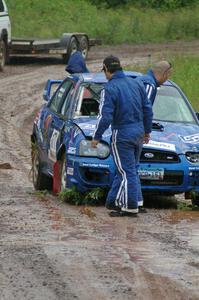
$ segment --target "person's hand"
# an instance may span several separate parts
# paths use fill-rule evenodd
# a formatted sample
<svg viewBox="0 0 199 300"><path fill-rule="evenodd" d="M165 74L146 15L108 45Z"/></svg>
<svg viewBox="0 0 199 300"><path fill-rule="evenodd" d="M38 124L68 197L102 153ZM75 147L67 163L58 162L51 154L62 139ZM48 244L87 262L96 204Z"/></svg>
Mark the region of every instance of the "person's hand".
<svg viewBox="0 0 199 300"><path fill-rule="evenodd" d="M94 140L94 138L91 142L91 146L94 148L96 148L98 143L100 142L98 140Z"/></svg>
<svg viewBox="0 0 199 300"><path fill-rule="evenodd" d="M150 139L150 134L146 134L145 132L144 136L143 141L144 144L148 144Z"/></svg>

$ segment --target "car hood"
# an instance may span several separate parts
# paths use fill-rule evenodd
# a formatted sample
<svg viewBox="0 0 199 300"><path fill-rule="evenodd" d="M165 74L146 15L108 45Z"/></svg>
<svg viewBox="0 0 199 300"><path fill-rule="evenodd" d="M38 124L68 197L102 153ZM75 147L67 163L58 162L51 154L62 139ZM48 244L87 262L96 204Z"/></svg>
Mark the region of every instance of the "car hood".
<svg viewBox="0 0 199 300"><path fill-rule="evenodd" d="M161 150L173 151L179 154L189 151L199 152L199 125L195 124L174 123L168 122L161 122L159 123L163 126L163 130L157 129L153 130L151 134L151 138L149 144L144 144L144 148L153 148ZM85 136L89 137L93 136L96 127L97 119L96 117L81 117L73 120L74 123L81 129ZM103 140L109 142L111 135L111 128L109 127L103 135Z"/></svg>
<svg viewBox="0 0 199 300"><path fill-rule="evenodd" d="M151 138L149 144L144 145L145 148L154 148L177 152L179 154L189 151L199 152L199 126L196 124L174 123L170 122L161 122L162 127L163 125L163 130L153 130L151 134Z"/></svg>

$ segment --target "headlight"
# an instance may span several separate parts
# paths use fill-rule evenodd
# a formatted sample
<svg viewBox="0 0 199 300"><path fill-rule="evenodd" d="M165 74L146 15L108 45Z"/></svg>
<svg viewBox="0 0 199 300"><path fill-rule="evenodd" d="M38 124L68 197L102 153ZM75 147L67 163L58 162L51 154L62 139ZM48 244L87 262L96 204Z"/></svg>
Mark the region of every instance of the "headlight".
<svg viewBox="0 0 199 300"><path fill-rule="evenodd" d="M186 152L186 156L187 160L191 162L192 163L199 163L199 153L193 152Z"/></svg>
<svg viewBox="0 0 199 300"><path fill-rule="evenodd" d="M82 156L88 156L92 157L105 158L110 154L110 150L108 145L102 143L98 143L96 148L91 147L91 141L87 140L82 140L80 143L79 151L79 155Z"/></svg>

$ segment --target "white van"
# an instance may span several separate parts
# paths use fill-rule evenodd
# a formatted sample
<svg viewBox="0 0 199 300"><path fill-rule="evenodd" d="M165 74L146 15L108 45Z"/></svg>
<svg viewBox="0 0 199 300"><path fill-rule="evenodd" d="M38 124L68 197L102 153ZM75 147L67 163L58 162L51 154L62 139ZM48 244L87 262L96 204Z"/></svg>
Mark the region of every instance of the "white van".
<svg viewBox="0 0 199 300"><path fill-rule="evenodd" d="M4 0L0 0L0 70L3 70L3 68L5 64L9 57L9 45L11 41L11 25L10 21L6 4Z"/></svg>

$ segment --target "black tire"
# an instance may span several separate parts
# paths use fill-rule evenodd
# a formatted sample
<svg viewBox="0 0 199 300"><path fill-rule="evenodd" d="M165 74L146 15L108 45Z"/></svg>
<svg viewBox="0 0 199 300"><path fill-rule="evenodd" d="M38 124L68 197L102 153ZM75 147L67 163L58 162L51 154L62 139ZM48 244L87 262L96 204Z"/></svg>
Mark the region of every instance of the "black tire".
<svg viewBox="0 0 199 300"><path fill-rule="evenodd" d="M66 188L67 180L66 182L67 178L67 174L66 169L67 169L66 164L66 156L65 152L62 156L61 162L61 166L60 170L61 174L61 192Z"/></svg>
<svg viewBox="0 0 199 300"><path fill-rule="evenodd" d="M6 61L6 46L4 41L2 39L0 42L0 71L3 71Z"/></svg>
<svg viewBox="0 0 199 300"><path fill-rule="evenodd" d="M89 42L87 36L82 36L80 40L80 48L82 55L84 58L85 59L87 58L89 49Z"/></svg>
<svg viewBox="0 0 199 300"><path fill-rule="evenodd" d="M41 165L38 148L36 144L33 144L32 146L32 150L31 154L32 158L32 179L35 190L43 190L47 189L48 190L52 190L52 178L41 172Z"/></svg>
<svg viewBox="0 0 199 300"><path fill-rule="evenodd" d="M62 55L63 59L63 63L66 64L67 64L70 57L73 52L73 51L77 51L79 47L79 43L77 39L75 38L77 37L72 36L69 43L67 47L67 53Z"/></svg>

